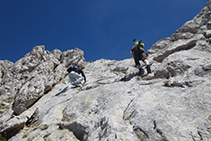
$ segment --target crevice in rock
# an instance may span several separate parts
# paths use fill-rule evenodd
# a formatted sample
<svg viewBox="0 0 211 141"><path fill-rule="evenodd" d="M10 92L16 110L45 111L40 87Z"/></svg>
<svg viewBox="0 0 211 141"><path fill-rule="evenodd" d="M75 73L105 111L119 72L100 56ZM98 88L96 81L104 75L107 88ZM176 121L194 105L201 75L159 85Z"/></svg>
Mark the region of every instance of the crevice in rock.
<svg viewBox="0 0 211 141"><path fill-rule="evenodd" d="M203 138L200 131L197 132L197 133L199 136L201 141L203 140Z"/></svg>
<svg viewBox="0 0 211 141"><path fill-rule="evenodd" d="M100 126L102 130L105 129L106 126L108 126L108 119L107 121L106 117L103 117L100 121L99 127Z"/></svg>
<svg viewBox="0 0 211 141"><path fill-rule="evenodd" d="M8 140L12 137L16 135L18 133L19 133L20 130L24 128L25 123L19 123L21 124L17 124L10 128L9 128L3 132L0 132L0 133L4 139L5 138Z"/></svg>
<svg viewBox="0 0 211 141"><path fill-rule="evenodd" d="M3 71L1 76L0 77L1 78L3 78L5 74L4 75L4 71Z"/></svg>
<svg viewBox="0 0 211 141"><path fill-rule="evenodd" d="M117 134L115 132L115 139L117 139Z"/></svg>
<svg viewBox="0 0 211 141"><path fill-rule="evenodd" d="M156 121L154 119L153 123L154 125L153 129L156 129L157 127Z"/></svg>
<svg viewBox="0 0 211 141"><path fill-rule="evenodd" d="M100 123L98 125L99 128L100 126L101 130L98 134L99 139L100 141L103 137L107 137L108 136L110 127L108 123L108 119L105 118L107 117L103 117L102 119L101 117Z"/></svg>
<svg viewBox="0 0 211 141"><path fill-rule="evenodd" d="M72 132L73 132L73 133L78 140L82 141L86 141L87 139L88 132L86 130L87 127L82 126L80 123L74 122L70 124L65 124L59 123L58 125L60 130L67 129Z"/></svg>
<svg viewBox="0 0 211 141"><path fill-rule="evenodd" d="M28 118L27 122L24 124L28 127L29 127L34 123L36 122L36 118L38 111L38 109L36 109L30 118Z"/></svg>
<svg viewBox="0 0 211 141"><path fill-rule="evenodd" d="M100 121L95 124L94 128L99 131L98 134L99 141L100 140L102 140L102 138L107 138L108 136L111 132L110 129L111 131L111 127L108 123L109 121L110 120L105 117L104 117L100 119ZM116 140L117 136L115 133L115 138ZM99 127L100 129L101 130L98 129Z"/></svg>
<svg viewBox="0 0 211 141"><path fill-rule="evenodd" d="M56 68L57 68L58 64L55 64L53 70L54 72Z"/></svg>
<svg viewBox="0 0 211 141"><path fill-rule="evenodd" d="M127 117L126 114L126 113L134 99L132 99L127 106L123 113L123 120L129 120L132 116L134 113L135 112L137 112L135 110L130 114L131 115Z"/></svg>
<svg viewBox="0 0 211 141"><path fill-rule="evenodd" d="M49 136L50 136L51 133L49 133L43 136L44 140L45 139Z"/></svg>
<svg viewBox="0 0 211 141"><path fill-rule="evenodd" d="M157 126L156 120L153 121L154 126L153 129L162 137L162 141L169 141L162 131L163 130L158 129Z"/></svg>
<svg viewBox="0 0 211 141"><path fill-rule="evenodd" d="M190 133L189 133L193 141L196 141L191 131Z"/></svg>
<svg viewBox="0 0 211 141"><path fill-rule="evenodd" d="M162 137L162 141L169 141L165 136L163 133L160 129L156 129L156 132Z"/></svg>
<svg viewBox="0 0 211 141"><path fill-rule="evenodd" d="M138 138L139 138L140 141L147 141L149 137L149 136L146 131L145 131L141 128L137 126L135 126L134 125L133 130Z"/></svg>
<svg viewBox="0 0 211 141"><path fill-rule="evenodd" d="M131 113L125 120L128 120L136 116L137 115L137 111L135 110L134 109Z"/></svg>
<svg viewBox="0 0 211 141"><path fill-rule="evenodd" d="M104 139L101 138L105 138L106 139L109 135L111 132L111 126L108 124L109 120L108 118L104 117L100 119L100 121L95 124L94 129L100 131L98 133L98 137L100 141ZM115 133L115 138L116 140L117 136Z"/></svg>
<svg viewBox="0 0 211 141"><path fill-rule="evenodd" d="M44 94L46 94L52 90L52 89L55 85L55 84L52 86L46 86L44 92Z"/></svg>

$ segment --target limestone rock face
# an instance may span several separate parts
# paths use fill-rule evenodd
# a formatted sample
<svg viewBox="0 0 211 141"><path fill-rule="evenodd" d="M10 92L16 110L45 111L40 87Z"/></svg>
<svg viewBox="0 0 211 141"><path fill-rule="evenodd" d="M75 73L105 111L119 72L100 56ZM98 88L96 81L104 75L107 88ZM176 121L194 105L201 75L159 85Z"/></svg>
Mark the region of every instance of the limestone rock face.
<svg viewBox="0 0 211 141"><path fill-rule="evenodd" d="M149 61L152 63L151 68L153 72L148 74L139 75L132 58L126 59L121 61L101 59L94 62L86 62L80 49L74 49L63 52L57 49L51 52L45 50L44 46L35 46L32 51L15 63L8 61L0 61L0 95L1 99L0 136L5 138L10 141L44 140L48 141L55 140L67 141L65 140L82 141L117 140L150 141L161 140L170 141L211 140L211 58L211 35L210 37L211 23L210 17L211 9L211 2L208 2L206 7L192 20L187 22L170 37L165 38L155 43L149 51ZM82 68L87 78L88 82L81 87L73 88L67 91L64 90L70 84L66 69L71 64L75 64Z"/></svg>
<svg viewBox="0 0 211 141"><path fill-rule="evenodd" d="M36 101L45 94L52 89L52 87L62 80L67 74L65 67L72 63L77 64L83 68L86 63L83 57L83 51L76 49L67 51L63 53L59 50L55 50L52 52L46 51L44 46L35 46L33 50L15 63L7 61L1 61L1 74L0 72L1 78L1 85L0 90L2 99L6 99L1 103L7 110L6 105L10 104L14 99L13 105L13 109L15 114L20 114L31 106Z"/></svg>
<svg viewBox="0 0 211 141"><path fill-rule="evenodd" d="M208 31L210 30L210 13L211 3L209 0L206 7L204 7L198 15L194 17L194 19L187 22L179 29L172 35L172 39L174 40L185 39L189 39L195 36L195 34L204 34Z"/></svg>

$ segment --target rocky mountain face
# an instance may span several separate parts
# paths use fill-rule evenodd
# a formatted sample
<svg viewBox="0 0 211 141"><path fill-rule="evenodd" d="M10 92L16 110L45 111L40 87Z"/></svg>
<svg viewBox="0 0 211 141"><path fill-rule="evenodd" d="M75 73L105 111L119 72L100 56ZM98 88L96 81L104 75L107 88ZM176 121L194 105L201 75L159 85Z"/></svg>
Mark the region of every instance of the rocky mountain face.
<svg viewBox="0 0 211 141"><path fill-rule="evenodd" d="M134 60L131 58L120 61L100 59L94 62L86 62L83 56L83 51L77 48L63 52L57 49L51 52L45 50L44 46L35 46L32 51L15 63L8 61L0 61L0 126L0 139L3 140L15 141L19 140L24 141L79 141L119 140L132 141L188 141L211 140L211 35L211 0L194 19L187 22L170 37L161 40L155 43L149 51L149 60L152 64L150 68L154 71L150 74L138 75L138 71L134 66ZM66 68L71 64L75 64L82 68L88 80L87 84L82 87L73 88L67 91L63 90L70 84Z"/></svg>

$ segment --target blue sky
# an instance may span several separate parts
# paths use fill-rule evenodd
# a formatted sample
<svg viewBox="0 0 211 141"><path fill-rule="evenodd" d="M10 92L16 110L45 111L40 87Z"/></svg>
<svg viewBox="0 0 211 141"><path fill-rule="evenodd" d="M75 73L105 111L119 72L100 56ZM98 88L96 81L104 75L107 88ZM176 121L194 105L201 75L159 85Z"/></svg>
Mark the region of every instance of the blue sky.
<svg viewBox="0 0 211 141"><path fill-rule="evenodd" d="M27 53L31 51L34 46L39 45L45 45L46 50L52 51L57 48L63 52L70 49L78 48L84 51L84 56L87 61L94 61L100 59L122 60L131 57L129 52L133 45L132 39L142 39L145 44L145 49L148 50L156 42L166 37L169 37L186 22L193 19L201 10L209 0L76 0L5 0L0 0L0 15L1 19L0 24L0 44L1 48L0 55L0 60L8 60L14 62L23 57Z"/></svg>

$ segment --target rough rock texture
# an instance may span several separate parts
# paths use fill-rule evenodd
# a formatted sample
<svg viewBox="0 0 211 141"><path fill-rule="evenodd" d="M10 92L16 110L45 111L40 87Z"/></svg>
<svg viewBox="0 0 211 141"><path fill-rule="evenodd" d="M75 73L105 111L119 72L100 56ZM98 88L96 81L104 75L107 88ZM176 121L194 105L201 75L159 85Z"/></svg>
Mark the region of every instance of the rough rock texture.
<svg viewBox="0 0 211 141"><path fill-rule="evenodd" d="M86 63L83 55L83 51L79 50L80 49L69 50L63 53L57 49L51 52L45 50L45 46L35 46L33 50L15 63L7 61L1 61L0 64L0 79L1 84L0 91L0 95L2 100L1 103L3 110L8 109L8 105L13 101L13 109L15 114L19 114L26 110L32 105L41 97L49 91L59 82L64 78L67 74L65 67L71 64L77 64L81 67L84 67Z"/></svg>
<svg viewBox="0 0 211 141"><path fill-rule="evenodd" d="M192 20L187 22L170 37L161 40L154 44L149 51L149 60L153 63L151 67L154 73L150 74L138 75L138 71L134 66L133 58L120 61L100 59L94 62L85 62L82 51L78 49L70 50L63 52L57 49L51 52L45 50L43 46L34 47L32 51L15 63L7 61L0 61L0 95L1 99L0 138L6 138L10 141L22 140L25 141L31 140L35 141L72 140L96 141L100 140L157 141L186 141L211 140L211 43L211 14L211 3L210 1L204 9ZM69 84L66 67L71 64L75 64L83 68L88 80L87 85L65 91L64 90Z"/></svg>

